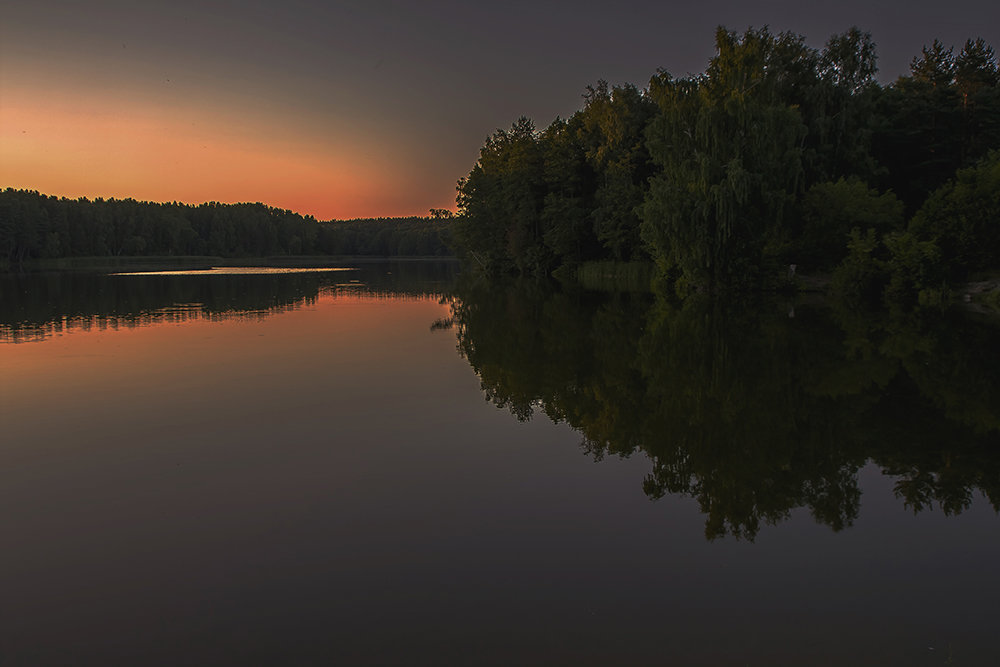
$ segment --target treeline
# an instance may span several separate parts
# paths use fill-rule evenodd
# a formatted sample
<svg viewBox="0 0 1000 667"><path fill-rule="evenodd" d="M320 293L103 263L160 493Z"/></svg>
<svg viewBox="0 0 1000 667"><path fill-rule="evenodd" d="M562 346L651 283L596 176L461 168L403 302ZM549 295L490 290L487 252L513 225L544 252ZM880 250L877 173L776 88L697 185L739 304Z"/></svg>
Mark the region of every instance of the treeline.
<svg viewBox="0 0 1000 667"><path fill-rule="evenodd" d="M447 256L453 254L451 247L451 220L448 216L434 215L432 209L432 217L371 218L321 223L321 232L329 250L323 250L324 254L395 256Z"/></svg>
<svg viewBox="0 0 1000 667"><path fill-rule="evenodd" d="M154 203L125 199L69 199L9 188L0 192L0 259L16 265L32 259L89 256L169 256L202 255L229 257L262 257L282 255L322 255L441 256L450 254L450 220L439 212L432 218L411 217L319 222L315 218L260 204L224 204L212 202L195 206L176 203Z"/></svg>
<svg viewBox="0 0 1000 667"><path fill-rule="evenodd" d="M586 90L584 108L539 130L525 117L488 138L472 171L458 183L456 240L471 261L490 271L544 274L597 260L650 261L685 290L757 284L792 263L807 272L831 270L849 256L871 274L840 281L874 289L894 281L902 292L995 265L999 256L1000 158L989 150L1000 148L1000 78L993 49L982 40L968 40L958 53L936 41L912 61L910 74L883 88L876 82L877 52L870 35L855 28L831 38L822 50L810 48L799 35L750 29L741 34L720 28L716 34L717 53L703 74L679 78L659 70L643 90L632 84L610 87L604 81Z"/></svg>

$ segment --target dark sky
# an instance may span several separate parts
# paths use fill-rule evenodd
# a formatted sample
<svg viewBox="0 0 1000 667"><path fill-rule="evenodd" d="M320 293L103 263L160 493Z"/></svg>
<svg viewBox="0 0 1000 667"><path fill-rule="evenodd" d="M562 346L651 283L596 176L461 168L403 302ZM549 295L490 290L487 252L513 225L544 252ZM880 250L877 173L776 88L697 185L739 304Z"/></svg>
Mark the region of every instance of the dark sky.
<svg viewBox="0 0 1000 667"><path fill-rule="evenodd" d="M469 171L486 136L525 114L542 126L581 107L584 88L600 79L643 86L659 66L678 76L703 71L712 53L716 25L738 30L765 25L802 34L813 47L854 25L871 32L880 52L880 78L887 82L906 72L909 60L936 37L958 49L968 37L982 37L1000 47L1000 3L980 0L816 3L783 1L705 2L389 2L376 0L339 2L177 0L149 2L0 0L0 186L23 187L66 196L133 196L140 199L189 201L260 201L324 218L426 213L429 207L454 207L454 182Z"/></svg>

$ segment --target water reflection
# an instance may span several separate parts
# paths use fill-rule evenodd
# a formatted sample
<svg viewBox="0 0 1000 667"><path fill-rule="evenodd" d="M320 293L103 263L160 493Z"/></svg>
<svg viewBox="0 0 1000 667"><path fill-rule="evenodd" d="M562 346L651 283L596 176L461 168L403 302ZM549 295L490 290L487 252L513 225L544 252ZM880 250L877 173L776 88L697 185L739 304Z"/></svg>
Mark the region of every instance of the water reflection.
<svg viewBox="0 0 1000 667"><path fill-rule="evenodd" d="M995 509L1000 507L1000 331L995 323L955 313L861 315L820 306L688 300L683 305L641 294L605 294L547 289L529 283L497 287L469 281L460 287L451 310L461 352L479 376L487 398L523 421L540 411L555 422L566 422L583 434L583 448L597 459L643 452L652 462L652 470L641 485L651 499L678 493L695 498L706 516L706 537L730 535L752 540L763 525L784 521L795 508L808 508L817 521L839 531L858 519L861 493L857 472L870 460L895 479L895 495L916 513L936 506L950 515L968 509L978 493L984 494Z"/></svg>
<svg viewBox="0 0 1000 667"><path fill-rule="evenodd" d="M255 266L224 266L205 269L180 269L157 271L147 271L115 272L109 275L120 276L148 276L155 275L178 276L203 275L268 275L314 273L326 273L346 271L353 271L357 269L346 267L277 267Z"/></svg>
<svg viewBox="0 0 1000 667"><path fill-rule="evenodd" d="M444 262L386 262L324 268L227 267L220 269L165 271L137 273L70 273L0 274L0 343L36 342L66 332L140 327L193 320L256 319L313 305L319 296L363 290L366 295L387 298L432 296L441 294L453 280L457 266Z"/></svg>
<svg viewBox="0 0 1000 667"><path fill-rule="evenodd" d="M796 508L807 508L818 522L839 531L859 518L861 494L857 472L872 461L894 480L897 498L916 512L937 508L950 515L967 510L980 492L1000 510L1000 353L997 323L959 313L864 314L818 305L687 300L682 305L641 293L598 293L527 283L498 286L468 280L454 288L450 317L431 324L433 329L455 327L459 351L476 372L488 399L524 422L539 412L556 422L565 422L581 433L583 449L595 459L643 453L652 463L641 489L652 499L678 493L698 500L709 539L729 535L752 540L763 526L785 521ZM256 320L313 306L321 296L354 293L396 299L439 297L450 290L457 270L451 263L358 264L347 271L233 271L178 275L37 274L0 276L0 343L39 341L71 331L126 329L199 320Z"/></svg>

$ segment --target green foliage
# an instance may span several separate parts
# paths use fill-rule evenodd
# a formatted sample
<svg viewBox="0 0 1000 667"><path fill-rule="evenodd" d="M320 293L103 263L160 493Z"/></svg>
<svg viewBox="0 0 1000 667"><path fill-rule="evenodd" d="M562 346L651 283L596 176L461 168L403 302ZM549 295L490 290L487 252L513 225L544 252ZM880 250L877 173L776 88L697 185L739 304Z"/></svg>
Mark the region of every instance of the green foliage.
<svg viewBox="0 0 1000 667"><path fill-rule="evenodd" d="M885 236L883 241L889 254L886 264L889 280L884 292L887 302L910 305L914 300L921 301L927 306L940 299L932 295L932 290L944 288L945 283L941 266L940 250L932 241L920 241L911 232L895 232Z"/></svg>
<svg viewBox="0 0 1000 667"><path fill-rule="evenodd" d="M764 248L777 237L781 223L800 186L802 171L801 142L807 131L798 111L779 95L787 83L784 65L813 57L800 38L786 33L775 37L765 29L738 34L719 29L716 38L718 54L711 62L704 78L675 81L665 73L653 79L649 92L661 111L647 129L651 157L663 171L653 179L643 212L643 235L663 266L676 266L689 282L723 287L753 283L755 269L762 265Z"/></svg>
<svg viewBox="0 0 1000 667"><path fill-rule="evenodd" d="M487 140L480 152L480 159L468 176L459 181L457 200L461 216L455 228L455 238L463 249L474 254L485 267L501 270L514 267L521 272L538 272L547 269L546 254L542 241L541 214L545 196L544 181L544 160L534 123L523 117L514 123L509 131L499 130Z"/></svg>
<svg viewBox="0 0 1000 667"><path fill-rule="evenodd" d="M960 170L954 178L932 194L911 221L907 230L879 234L877 228L869 228L863 237L857 228L851 232L847 255L834 272L833 287L836 294L855 303L883 303L893 306L945 306L950 298L949 283L967 278L972 273L1000 267L1000 151L993 151L975 167ZM872 211L886 213L897 206L875 206L879 199L869 190L868 203ZM816 201L816 217L828 198ZM854 186L855 193L862 195L862 188ZM840 188L847 192L847 185Z"/></svg>
<svg viewBox="0 0 1000 667"><path fill-rule="evenodd" d="M958 171L954 178L932 194L913 218L909 228L916 237L936 243L947 263L951 279L963 279L973 272L1000 267L1000 151L994 151L974 167Z"/></svg>
<svg viewBox="0 0 1000 667"><path fill-rule="evenodd" d="M902 204L891 192L882 194L857 179L846 180L842 178L835 182L825 182L814 184L800 200L802 228L797 240L789 254L789 260L799 264L805 271L828 270L843 260L847 252L846 242L852 228L872 229L881 234L902 228L904 221Z"/></svg>
<svg viewBox="0 0 1000 667"><path fill-rule="evenodd" d="M935 39L930 47L924 46L921 51L921 56L913 58L910 66L911 76L915 81L935 87L944 87L949 85L953 82L955 74L955 66L953 53L954 47L945 48L939 40Z"/></svg>
<svg viewBox="0 0 1000 667"><path fill-rule="evenodd" d="M868 228L864 234L856 227L851 230L847 246L848 250L847 255L834 272L832 280L832 291L839 298L855 304L874 301L880 297L887 279L884 260L877 255L882 246L876 230Z"/></svg>
<svg viewBox="0 0 1000 667"><path fill-rule="evenodd" d="M647 181L653 170L644 135L645 128L656 110L655 104L633 85L617 86L610 90L606 82L601 81L596 88L589 87L585 96L587 103L580 115L583 127L581 133L588 163L593 168L596 178L592 216L595 234L612 260L622 261L646 257L640 236L637 209L642 205Z"/></svg>
<svg viewBox="0 0 1000 667"><path fill-rule="evenodd" d="M1000 74L992 48L981 39L967 41L959 55L955 57L953 47L946 48L937 40L911 63L911 76L901 78L881 95L878 105L878 114L883 120L873 139L873 154L885 168L881 181L899 195L911 212L919 208L928 195L952 177L958 169L972 166L990 150L1000 148Z"/></svg>
<svg viewBox="0 0 1000 667"><path fill-rule="evenodd" d="M848 246L848 254L833 273L832 290L836 297L855 306L870 306L887 305L894 308L919 305L930 306L945 306L949 295L939 248L933 242L920 240L910 232L893 232L880 236L871 227L863 235L857 227L851 231Z"/></svg>
<svg viewBox="0 0 1000 667"><path fill-rule="evenodd" d="M854 26L844 34L831 36L820 58L820 70L821 78L836 87L853 94L861 93L875 86L875 76L878 70L876 48L870 34L862 31Z"/></svg>
<svg viewBox="0 0 1000 667"><path fill-rule="evenodd" d="M457 243L483 268L536 274L549 273L554 267L605 257L622 260L645 257L636 209L642 202L651 168L643 132L654 106L634 85L610 88L604 82L588 90L586 106L567 121L558 119L540 133L527 118L519 119L509 131L499 130L488 139L472 172L458 183L458 202L462 217L456 228Z"/></svg>
<svg viewBox="0 0 1000 667"><path fill-rule="evenodd" d="M967 104L972 96L985 89L996 87L1000 81L1000 71L993 48L986 43L981 37L975 40L967 40L962 50L954 62L953 69L955 84L963 98L963 103Z"/></svg>
<svg viewBox="0 0 1000 667"><path fill-rule="evenodd" d="M806 185L846 177L856 177L868 181L880 171L871 154L871 144L875 106L880 90L875 80L877 64L876 48L870 34L853 27L845 33L831 37L822 51L815 55L815 71L799 71L795 85L785 97L800 110L809 131L803 142L803 158Z"/></svg>
<svg viewBox="0 0 1000 667"><path fill-rule="evenodd" d="M896 277L891 294L903 294L934 273L930 265L966 265L966 258L951 258L953 243L920 233L916 241L934 241L941 256L893 241L891 252L879 237L904 228L903 215L915 211L931 191L1000 145L1000 78L992 48L981 40L969 40L958 55L937 41L912 62L910 75L883 89L876 81L877 55L871 35L855 27L831 37L822 50L810 49L800 35L751 28L740 34L720 27L716 33L717 52L703 74L677 79L660 70L643 91L630 84L610 87L604 80L586 89L584 108L538 132L526 117L489 137L471 173L458 184L461 219L455 226L457 244L479 267L498 272L569 275L582 262L652 260L678 294L773 285L791 262L806 271L827 270L846 260L839 286L850 293L865 292ZM875 255L865 259L859 244L847 251L848 233L854 227L875 230Z"/></svg>
<svg viewBox="0 0 1000 667"><path fill-rule="evenodd" d="M540 139L544 162L544 184L546 192L542 209L542 242L555 258L554 262L564 266L572 266L600 254L599 245L591 219L595 187L593 170L586 160L586 149L581 139L584 128L583 114L576 114L567 122L558 118L544 131Z"/></svg>

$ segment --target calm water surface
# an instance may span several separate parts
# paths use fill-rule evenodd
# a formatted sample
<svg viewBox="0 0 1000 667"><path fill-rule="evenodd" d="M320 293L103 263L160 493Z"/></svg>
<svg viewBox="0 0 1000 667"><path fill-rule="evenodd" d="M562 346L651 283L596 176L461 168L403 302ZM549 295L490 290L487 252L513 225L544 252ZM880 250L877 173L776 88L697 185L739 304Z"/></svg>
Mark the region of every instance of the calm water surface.
<svg viewBox="0 0 1000 667"><path fill-rule="evenodd" d="M647 297L453 287L454 270L442 266L368 265L345 272L170 276L38 275L0 279L0 665L359 664L752 664L993 665L1000 659L1000 522L997 515L996 384L991 324L974 323L954 336L932 324L831 322L808 307L755 317L653 304ZM934 358L955 375L968 397L937 375Z"/></svg>

